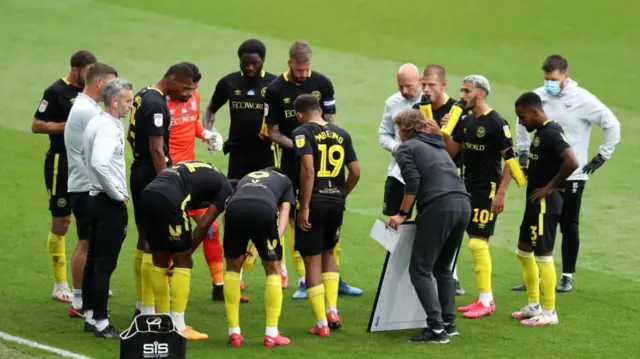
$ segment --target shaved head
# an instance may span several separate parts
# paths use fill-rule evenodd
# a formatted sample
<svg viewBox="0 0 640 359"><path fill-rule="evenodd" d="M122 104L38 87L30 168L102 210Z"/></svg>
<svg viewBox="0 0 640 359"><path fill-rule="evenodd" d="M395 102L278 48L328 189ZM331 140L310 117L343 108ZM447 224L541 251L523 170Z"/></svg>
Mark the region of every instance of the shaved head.
<svg viewBox="0 0 640 359"><path fill-rule="evenodd" d="M408 63L404 64L399 68L397 76L398 87L400 92L404 98L408 99L415 98L421 91L420 87L421 75L419 68L414 64Z"/></svg>

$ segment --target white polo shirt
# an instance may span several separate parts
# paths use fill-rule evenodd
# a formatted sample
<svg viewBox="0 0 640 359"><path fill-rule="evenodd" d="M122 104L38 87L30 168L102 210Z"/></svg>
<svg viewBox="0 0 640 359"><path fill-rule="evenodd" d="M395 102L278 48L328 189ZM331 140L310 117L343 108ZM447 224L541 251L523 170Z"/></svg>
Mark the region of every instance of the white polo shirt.
<svg viewBox="0 0 640 359"><path fill-rule="evenodd" d="M83 138L83 134L89 120L98 115L102 111L99 106L91 97L79 92L70 111L65 127L64 136L68 161L68 192L73 193L84 192L88 192L90 188L90 182L89 175L84 163Z"/></svg>

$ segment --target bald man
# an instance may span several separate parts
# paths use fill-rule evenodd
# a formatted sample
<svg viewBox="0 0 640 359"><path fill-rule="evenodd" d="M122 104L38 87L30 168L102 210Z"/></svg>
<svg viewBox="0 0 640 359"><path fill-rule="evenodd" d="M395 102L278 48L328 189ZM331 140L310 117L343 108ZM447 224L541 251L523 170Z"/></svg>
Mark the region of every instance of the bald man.
<svg viewBox="0 0 640 359"><path fill-rule="evenodd" d="M393 119L400 111L411 108L416 104L420 102L422 94L421 83L421 72L415 64L404 64L398 69L397 78L398 91L389 97L385 102L382 120L379 128L378 139L380 146L391 153L391 160L388 168L387 179L385 184L384 201L382 213L387 216L393 216L399 213L400 208L404 194L404 187L405 183L395 158L395 154L398 147L401 142L397 125L394 124ZM410 219L413 206L407 215Z"/></svg>

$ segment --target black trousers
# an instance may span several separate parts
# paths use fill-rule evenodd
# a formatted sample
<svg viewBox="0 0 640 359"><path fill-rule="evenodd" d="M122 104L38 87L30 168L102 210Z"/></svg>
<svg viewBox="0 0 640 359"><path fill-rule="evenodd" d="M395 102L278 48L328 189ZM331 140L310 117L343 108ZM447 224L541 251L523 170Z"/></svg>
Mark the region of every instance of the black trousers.
<svg viewBox="0 0 640 359"><path fill-rule="evenodd" d="M118 257L127 232L128 218L127 208L121 202L113 200L104 193L90 197L89 206L91 221L91 233L89 239L89 245L86 264L85 265L82 285L83 291L83 310L93 310L93 319L98 320L107 319L108 293L110 286L110 278L117 265Z"/></svg>
<svg viewBox="0 0 640 359"><path fill-rule="evenodd" d="M434 330L442 329L445 323L454 323L456 315L455 310L455 286L453 274L460 248L471 214L471 209L469 197L458 195L451 195L432 205L424 212L420 211L416 218L416 233L411 255L409 267L409 275L418 297L427 315L427 326Z"/></svg>
<svg viewBox="0 0 640 359"><path fill-rule="evenodd" d="M575 272L580 243L579 232L579 221L582 198L585 186L585 181L567 181L560 191L563 196L563 203L560 221L560 227L562 234L562 272L570 274Z"/></svg>

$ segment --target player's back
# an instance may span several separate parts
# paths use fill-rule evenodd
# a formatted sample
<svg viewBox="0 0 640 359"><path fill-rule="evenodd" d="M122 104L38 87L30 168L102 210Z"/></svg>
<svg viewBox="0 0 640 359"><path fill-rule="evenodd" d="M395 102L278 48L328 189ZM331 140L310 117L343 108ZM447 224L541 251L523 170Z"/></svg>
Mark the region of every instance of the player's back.
<svg viewBox="0 0 640 359"><path fill-rule="evenodd" d="M234 193L230 198L228 204L239 201L248 200L259 200L268 204L276 211L278 211L279 205L283 202L288 200L289 195L293 198L293 185L290 179L285 175L276 171L270 170L263 170L250 173L243 177L239 182Z"/></svg>
<svg viewBox="0 0 640 359"><path fill-rule="evenodd" d="M197 89L188 101L184 102L180 101L174 101L167 97L167 102L171 118L171 122L169 140L169 148L170 156L173 162L177 163L189 160L195 160L195 142L196 130L200 116L200 95Z"/></svg>
<svg viewBox="0 0 640 359"><path fill-rule="evenodd" d="M507 121L494 110L490 111L476 118L471 115L466 116L463 123L457 129L457 133L453 138L462 143L462 148L464 167L464 180L468 188L484 188L491 185L495 186L500 183L502 170L502 162L501 147L510 147L505 144L505 135L508 131L508 126Z"/></svg>
<svg viewBox="0 0 640 359"><path fill-rule="evenodd" d="M132 149L134 161L131 167L138 166L149 165L153 166L153 162L150 149L150 136L162 136L164 143L163 148L167 163L169 163L169 131L171 124L171 118L166 99L163 93L152 87L146 87L137 92L134 98L133 105L130 116L130 122L127 137L127 139Z"/></svg>
<svg viewBox="0 0 640 359"><path fill-rule="evenodd" d="M186 206L186 202L190 203L190 208L206 208L211 201L226 183L226 187L230 187L226 178L216 167L208 163L197 161L187 161L168 167L159 173L154 179L145 189L161 193L174 203Z"/></svg>
<svg viewBox="0 0 640 359"><path fill-rule="evenodd" d="M552 181L559 171L564 161L560 153L570 146L562 128L559 124L553 121L547 121L544 126L538 129L535 134L530 147L529 156L529 161L527 173L528 180L527 191L528 195L534 190L545 186Z"/></svg>
<svg viewBox="0 0 640 359"><path fill-rule="evenodd" d="M311 201L326 201L342 203L345 201L346 187L346 174L345 165L357 160L350 135L347 131L333 124L304 123L293 132L294 145L298 154L296 156L298 169L300 169L300 155L309 154L313 156L315 178L312 192ZM299 184L299 178L297 178L296 184ZM298 177L301 171L297 170Z"/></svg>

